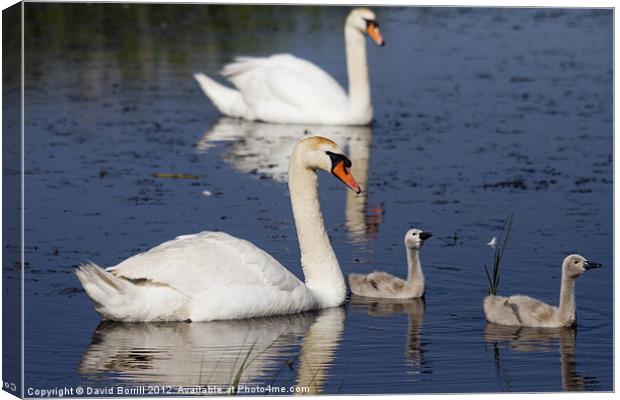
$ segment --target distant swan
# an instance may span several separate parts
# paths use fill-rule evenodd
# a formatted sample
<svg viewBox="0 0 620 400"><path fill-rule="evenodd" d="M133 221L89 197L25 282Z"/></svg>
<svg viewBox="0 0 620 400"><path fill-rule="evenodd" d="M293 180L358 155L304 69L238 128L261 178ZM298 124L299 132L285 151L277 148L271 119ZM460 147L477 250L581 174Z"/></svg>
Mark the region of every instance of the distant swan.
<svg viewBox="0 0 620 400"><path fill-rule="evenodd" d="M339 306L344 302L346 294L345 281L325 228L319 202L317 169L331 172L357 194L361 191L349 170L351 162L331 139L315 136L299 140L290 159L289 186L291 201L301 252L301 262L305 278L305 285L270 255L249 242L224 233L207 231L192 235L181 236L128 259L113 267L104 269L92 263L81 267L75 272L86 292L94 302L96 310L104 319L123 321L176 321L181 320L202 321L236 319L296 313L304 311Z"/></svg>
<svg viewBox="0 0 620 400"><path fill-rule="evenodd" d="M560 300L559 307L554 307L527 296L519 295L514 295L507 298L502 296L492 295L487 296L484 301L484 309L487 321L502 325L551 328L568 327L575 325L575 304L574 289L575 281L581 274L587 270L601 267L601 264L589 261L579 255L574 254L566 257L563 262Z"/></svg>
<svg viewBox="0 0 620 400"><path fill-rule="evenodd" d="M228 116L274 123L294 123L348 125L368 125L373 118L364 33L365 31L379 46L384 44L374 13L366 8L356 8L346 18L345 35L349 89L348 95L335 79L313 63L288 54L279 54L264 58L252 57L239 57L233 62L224 67L222 74L232 82L236 89L227 87L200 73L193 74L205 93L222 113Z"/></svg>
<svg viewBox="0 0 620 400"><path fill-rule="evenodd" d="M406 233L404 242L406 247L408 266L408 276L406 281L385 272L376 271L367 275L353 273L348 276L349 285L352 293L359 296L379 298L403 299L423 297L425 292L425 281L419 256L419 252L425 240L431 237L433 234L417 229L411 229Z"/></svg>

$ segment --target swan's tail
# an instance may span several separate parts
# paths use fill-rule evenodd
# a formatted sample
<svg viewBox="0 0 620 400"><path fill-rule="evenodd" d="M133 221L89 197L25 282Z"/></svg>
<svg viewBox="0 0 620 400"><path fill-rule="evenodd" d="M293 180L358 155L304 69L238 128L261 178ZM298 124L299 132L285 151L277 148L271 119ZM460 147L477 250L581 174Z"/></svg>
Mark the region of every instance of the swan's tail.
<svg viewBox="0 0 620 400"><path fill-rule="evenodd" d="M146 279L139 279L135 280L119 277L93 263L81 265L75 272L84 289L93 302L96 310L104 320L112 320L130 322L161 321L176 321L189 319L189 312L187 308L187 296L167 285L159 283L153 283Z"/></svg>
<svg viewBox="0 0 620 400"><path fill-rule="evenodd" d="M241 56L235 58L234 62L228 64L223 67L222 71L222 75L229 79L233 79L253 70L260 67L264 67L266 59L265 58L253 57Z"/></svg>
<svg viewBox="0 0 620 400"><path fill-rule="evenodd" d="M251 119L250 110L239 91L225 86L208 77L208 76L202 73L195 73L194 77L208 98L211 100L221 113L233 117Z"/></svg>
<svg viewBox="0 0 620 400"><path fill-rule="evenodd" d="M79 266L75 273L82 285L85 291L95 304L97 308L105 307L113 299L128 293L133 285L128 281L122 278L116 276L97 265L93 263L87 263Z"/></svg>

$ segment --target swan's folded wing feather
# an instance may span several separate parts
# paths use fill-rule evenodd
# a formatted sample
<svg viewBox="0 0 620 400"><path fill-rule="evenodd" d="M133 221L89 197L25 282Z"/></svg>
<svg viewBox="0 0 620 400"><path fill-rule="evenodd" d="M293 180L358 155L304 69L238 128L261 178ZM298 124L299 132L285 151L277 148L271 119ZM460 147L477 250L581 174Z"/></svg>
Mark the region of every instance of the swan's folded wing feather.
<svg viewBox="0 0 620 400"><path fill-rule="evenodd" d="M236 286L269 286L285 291L290 291L303 283L271 256L250 242L219 232L203 232L193 235L180 236L175 239L159 245L143 253L133 256L108 270L116 275L135 280L146 279L156 283L168 285L189 296L217 287Z"/></svg>
<svg viewBox="0 0 620 400"><path fill-rule="evenodd" d="M404 284L403 280L388 273L381 271L376 271L368 275L367 280L376 290L380 290L380 288L384 288L392 293L395 293L401 290Z"/></svg>
<svg viewBox="0 0 620 400"><path fill-rule="evenodd" d="M541 301L528 296L516 295L508 298L508 303L516 305L521 318L524 313L539 322L544 322L553 317L556 308Z"/></svg>
<svg viewBox="0 0 620 400"><path fill-rule="evenodd" d="M548 321L552 319L555 314L555 308L544 303L540 302L536 306L532 311L532 317L541 322Z"/></svg>
<svg viewBox="0 0 620 400"><path fill-rule="evenodd" d="M313 109L324 110L333 107L339 108L347 106L347 95L337 81L319 67L312 63L289 54L278 54L266 58L240 57L234 62L225 66L222 72L241 92L246 102L252 107L265 107L287 106L297 109Z"/></svg>

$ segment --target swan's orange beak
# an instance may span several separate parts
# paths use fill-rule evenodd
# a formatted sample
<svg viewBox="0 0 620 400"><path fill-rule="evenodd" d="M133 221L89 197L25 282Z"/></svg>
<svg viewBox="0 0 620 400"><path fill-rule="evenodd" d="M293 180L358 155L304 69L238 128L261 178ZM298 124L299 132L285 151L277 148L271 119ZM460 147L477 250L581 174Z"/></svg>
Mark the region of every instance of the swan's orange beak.
<svg viewBox="0 0 620 400"><path fill-rule="evenodd" d="M367 32L369 36L373 39L376 44L380 46L384 46L385 42L381 34L378 25L375 23L377 22L369 21L367 25Z"/></svg>
<svg viewBox="0 0 620 400"><path fill-rule="evenodd" d="M361 189L350 172L348 167L345 164L345 160L342 160L333 167L331 172L335 176L357 194L361 193Z"/></svg>

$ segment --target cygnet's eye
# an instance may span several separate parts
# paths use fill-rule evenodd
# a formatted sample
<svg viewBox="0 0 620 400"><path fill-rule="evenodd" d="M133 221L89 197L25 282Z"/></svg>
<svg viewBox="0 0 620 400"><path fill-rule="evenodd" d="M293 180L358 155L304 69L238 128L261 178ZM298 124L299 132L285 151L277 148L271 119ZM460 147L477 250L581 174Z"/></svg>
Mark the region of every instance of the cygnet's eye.
<svg viewBox="0 0 620 400"><path fill-rule="evenodd" d="M574 264L578 264L579 262L580 261L576 260L575 259Z"/></svg>
<svg viewBox="0 0 620 400"><path fill-rule="evenodd" d="M412 236L416 236L417 234L418 233L413 233Z"/></svg>

